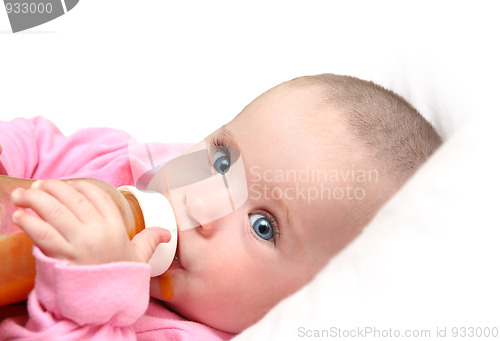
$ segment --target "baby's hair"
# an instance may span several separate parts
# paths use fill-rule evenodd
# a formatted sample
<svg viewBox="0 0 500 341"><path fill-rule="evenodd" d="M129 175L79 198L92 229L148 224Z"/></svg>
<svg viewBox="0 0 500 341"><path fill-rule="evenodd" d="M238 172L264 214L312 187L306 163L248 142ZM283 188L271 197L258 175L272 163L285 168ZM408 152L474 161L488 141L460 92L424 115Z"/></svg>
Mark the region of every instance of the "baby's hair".
<svg viewBox="0 0 500 341"><path fill-rule="evenodd" d="M347 126L364 148L368 151L372 164L384 170L397 187L401 185L421 166L440 145L442 141L439 135L429 122L411 105L404 98L385 88L372 82L359 79L354 77L329 74L322 74L297 78L287 83L291 85L306 85L317 84L321 86L321 95L324 102L341 112Z"/></svg>

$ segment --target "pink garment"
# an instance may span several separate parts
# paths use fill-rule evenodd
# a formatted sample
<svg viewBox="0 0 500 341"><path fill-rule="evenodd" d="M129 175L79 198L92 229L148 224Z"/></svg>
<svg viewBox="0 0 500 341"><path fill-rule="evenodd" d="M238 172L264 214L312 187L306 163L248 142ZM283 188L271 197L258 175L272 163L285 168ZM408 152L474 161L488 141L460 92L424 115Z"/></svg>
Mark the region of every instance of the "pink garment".
<svg viewBox="0 0 500 341"><path fill-rule="evenodd" d="M0 326L0 340L136 340L229 340L232 335L195 322L185 320L172 312L155 300L149 298L149 265L144 263L119 262L102 265L76 266L45 256L36 246L33 251L37 261L37 274L34 291L30 295L28 302L28 309L30 317L24 316L6 319Z"/></svg>
<svg viewBox="0 0 500 341"><path fill-rule="evenodd" d="M52 340L151 340L163 339L174 340L226 340L234 336L198 323L185 320L169 310L156 300L149 298L149 264L124 262L90 266L75 266L47 257L36 246L33 251L37 261L37 275L34 289L29 296L28 305L29 315L5 319L0 325L0 340ZM49 121L41 117L31 119L16 119L10 122L0 122L0 144L3 150L0 156L0 175L34 179L91 177L105 181L116 187L123 185L134 185L139 176L152 168L152 159L156 164L171 159L190 145L183 144L156 145L152 148L143 148L136 142L130 149L131 138L127 133L107 128L91 128L81 130L70 136L65 136ZM130 155L130 150L140 151L134 155ZM154 150L153 159L149 150Z"/></svg>
<svg viewBox="0 0 500 341"><path fill-rule="evenodd" d="M64 136L53 123L42 117L37 117L32 119L17 118L9 122L0 121L0 145L4 149L0 155L0 175L30 179L67 178L91 177L105 181L116 187L123 185L133 185L138 177L153 167L152 162L157 165L173 158L188 148L191 144L140 144L123 131L107 128L91 128L83 129L69 136ZM148 149L146 154L145 145Z"/></svg>

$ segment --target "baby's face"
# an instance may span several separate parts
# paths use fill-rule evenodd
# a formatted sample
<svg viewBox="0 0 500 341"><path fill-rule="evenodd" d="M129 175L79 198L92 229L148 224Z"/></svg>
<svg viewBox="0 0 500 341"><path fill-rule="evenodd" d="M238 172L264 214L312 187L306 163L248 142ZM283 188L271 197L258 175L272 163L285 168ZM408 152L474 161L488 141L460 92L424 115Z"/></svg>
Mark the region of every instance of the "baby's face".
<svg viewBox="0 0 500 341"><path fill-rule="evenodd" d="M309 113L321 118L322 105L317 105L317 91L313 88L278 87L258 98L248 106L232 121L205 139L208 145L213 138L239 150L244 164L248 189L248 199L234 211L216 220L179 232L177 264L160 278L153 278L151 284L152 296L164 300L167 305L184 317L230 332L238 332L255 322L279 301L310 281L331 256L341 249L359 233L359 223L353 223L352 203L347 198L346 182L313 181L312 172L353 169L347 151L340 147L335 157L324 157L321 133L310 127ZM185 200L185 211L190 213L193 220L216 209L212 201L202 200ZM173 294L162 292L161 281L170 281L173 287ZM344 145L342 128L338 128L339 147ZM344 197L340 198L340 190L333 199L333 190L340 186ZM326 197L327 189L332 196Z"/></svg>

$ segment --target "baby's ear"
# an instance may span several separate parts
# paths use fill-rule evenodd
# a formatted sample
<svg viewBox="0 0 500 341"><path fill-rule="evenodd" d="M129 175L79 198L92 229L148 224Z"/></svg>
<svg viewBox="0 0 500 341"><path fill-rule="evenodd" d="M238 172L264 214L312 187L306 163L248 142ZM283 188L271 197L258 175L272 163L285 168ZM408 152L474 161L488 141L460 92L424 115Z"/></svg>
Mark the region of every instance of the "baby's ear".
<svg viewBox="0 0 500 341"><path fill-rule="evenodd" d="M66 0L62 1L58 0L53 0L22 2L15 0L4 0L5 6L11 26L12 30L14 33L28 29L45 23L65 14L75 7L79 0Z"/></svg>

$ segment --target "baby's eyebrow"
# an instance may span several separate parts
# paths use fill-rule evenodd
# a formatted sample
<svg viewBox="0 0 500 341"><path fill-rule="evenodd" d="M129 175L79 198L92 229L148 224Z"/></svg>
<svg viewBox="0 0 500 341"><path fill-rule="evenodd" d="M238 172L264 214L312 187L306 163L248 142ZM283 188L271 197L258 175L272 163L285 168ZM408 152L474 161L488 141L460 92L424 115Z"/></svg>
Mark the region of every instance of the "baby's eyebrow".
<svg viewBox="0 0 500 341"><path fill-rule="evenodd" d="M285 220L284 224L287 228L287 230L288 234L293 235L297 235L297 228L293 222L294 222L293 216L292 215L292 211L289 207L288 203L282 198L280 201L282 208L284 212L284 220ZM282 238L283 236L281 235L283 231L282 227L279 232L278 238Z"/></svg>
<svg viewBox="0 0 500 341"><path fill-rule="evenodd" d="M228 125L223 125L219 130L219 134L222 139L229 145L233 146L237 148L236 142L234 138L234 136L230 130L227 126Z"/></svg>

